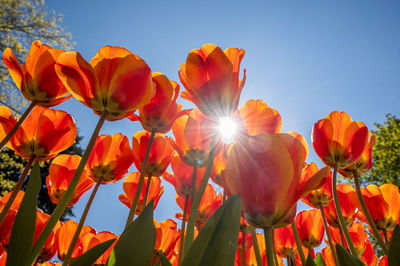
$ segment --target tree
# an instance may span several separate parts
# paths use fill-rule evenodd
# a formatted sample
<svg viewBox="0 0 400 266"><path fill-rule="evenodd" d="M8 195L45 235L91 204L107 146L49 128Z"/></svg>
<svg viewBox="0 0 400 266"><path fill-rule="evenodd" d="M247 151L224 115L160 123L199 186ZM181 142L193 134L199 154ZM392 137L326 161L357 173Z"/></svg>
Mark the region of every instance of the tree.
<svg viewBox="0 0 400 266"><path fill-rule="evenodd" d="M71 42L71 34L64 29L61 25L63 17L62 14L57 13L53 10L49 10L45 5L45 0L0 0L0 52L4 51L9 46L15 53L17 58L24 61L31 44L35 40L39 40L48 45L65 49L70 49L73 45ZM0 103L7 106L17 113L26 106L26 101L15 86L9 76L8 71L1 60L0 67Z"/></svg>

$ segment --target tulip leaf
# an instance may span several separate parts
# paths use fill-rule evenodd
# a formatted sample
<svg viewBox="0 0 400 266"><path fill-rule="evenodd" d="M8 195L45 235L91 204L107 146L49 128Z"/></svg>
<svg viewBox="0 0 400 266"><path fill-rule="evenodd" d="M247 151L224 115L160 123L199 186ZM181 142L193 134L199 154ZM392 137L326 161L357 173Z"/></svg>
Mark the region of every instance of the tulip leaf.
<svg viewBox="0 0 400 266"><path fill-rule="evenodd" d="M310 253L309 252L307 259L305 263L305 266L317 266L312 257Z"/></svg>
<svg viewBox="0 0 400 266"><path fill-rule="evenodd" d="M115 240L116 239L112 239L107 241L106 241L97 245L90 249L73 261L70 265L71 266L81 266L92 265L108 248L112 245Z"/></svg>
<svg viewBox="0 0 400 266"><path fill-rule="evenodd" d="M396 226L391 237L390 246L389 245L388 264L389 266L394 265L400 265L400 226L398 225L396 225Z"/></svg>
<svg viewBox="0 0 400 266"><path fill-rule="evenodd" d="M156 241L156 231L153 219L153 201L151 201L144 209L137 219L132 222L123 232L111 253L107 263L107 265L148 265L153 254Z"/></svg>
<svg viewBox="0 0 400 266"><path fill-rule="evenodd" d="M365 264L360 260L351 254L339 244L336 244L336 249L338 258L340 265L353 266L365 266Z"/></svg>
<svg viewBox="0 0 400 266"><path fill-rule="evenodd" d="M166 258L164 254L158 254L158 257L159 259L156 265L165 266L172 266L172 265L168 259Z"/></svg>
<svg viewBox="0 0 400 266"><path fill-rule="evenodd" d="M28 265L28 260L33 243L36 221L36 214L37 198L41 188L41 183L40 168L38 162L35 162L32 168L27 187L17 214L15 218L13 227L11 233L7 253L7 260L6 265Z"/></svg>
<svg viewBox="0 0 400 266"><path fill-rule="evenodd" d="M211 265L233 265L234 263L238 239L238 234L240 225L241 207L240 195L231 197L221 205L218 209L209 219L190 248L187 254L183 259L182 266Z"/></svg>
<svg viewBox="0 0 400 266"><path fill-rule="evenodd" d="M326 266L326 263L325 263L321 254L322 253L318 253L314 261L317 266Z"/></svg>

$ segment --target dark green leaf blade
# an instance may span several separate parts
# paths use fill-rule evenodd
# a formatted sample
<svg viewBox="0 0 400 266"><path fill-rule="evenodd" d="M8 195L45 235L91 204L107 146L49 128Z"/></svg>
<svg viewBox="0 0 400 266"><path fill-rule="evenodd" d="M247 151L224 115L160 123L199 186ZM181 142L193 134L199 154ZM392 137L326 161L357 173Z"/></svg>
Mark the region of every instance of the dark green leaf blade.
<svg viewBox="0 0 400 266"><path fill-rule="evenodd" d="M388 260L388 264L389 266L396 265L400 265L400 226L398 225L396 225L391 238L389 249Z"/></svg>
<svg viewBox="0 0 400 266"><path fill-rule="evenodd" d="M229 198L209 219L203 229L202 229L183 260L182 266L210 265L233 265L237 246L239 228L240 226L241 204L239 195Z"/></svg>
<svg viewBox="0 0 400 266"><path fill-rule="evenodd" d="M351 254L339 244L336 244L336 249L339 262L341 265L352 266L365 266L364 262L363 262Z"/></svg>
<svg viewBox="0 0 400 266"><path fill-rule="evenodd" d="M326 265L321 254L322 253L318 253L314 261L317 266L326 266Z"/></svg>
<svg viewBox="0 0 400 266"><path fill-rule="evenodd" d="M108 248L112 245L115 240L116 239L112 239L107 241L106 241L97 245L90 249L73 261L70 265L71 266L81 266L92 265Z"/></svg>
<svg viewBox="0 0 400 266"><path fill-rule="evenodd" d="M158 254L159 261L161 266L170 266L172 265L170 261L165 257L166 256L162 254Z"/></svg>
<svg viewBox="0 0 400 266"><path fill-rule="evenodd" d="M144 209L137 219L128 226L121 235L118 241L110 255L107 265L125 266L126 265L148 265L153 254L156 240L156 231L153 220L153 201L151 201Z"/></svg>
<svg viewBox="0 0 400 266"><path fill-rule="evenodd" d="M27 265L33 242L36 220L36 216L37 196L40 191L41 185L40 168L38 162L35 162L32 168L27 187L16 217L14 223L11 233L8 249L6 266L18 265Z"/></svg>
<svg viewBox="0 0 400 266"><path fill-rule="evenodd" d="M313 259L311 255L312 254L308 254L307 260L306 261L305 266L316 266L316 264Z"/></svg>

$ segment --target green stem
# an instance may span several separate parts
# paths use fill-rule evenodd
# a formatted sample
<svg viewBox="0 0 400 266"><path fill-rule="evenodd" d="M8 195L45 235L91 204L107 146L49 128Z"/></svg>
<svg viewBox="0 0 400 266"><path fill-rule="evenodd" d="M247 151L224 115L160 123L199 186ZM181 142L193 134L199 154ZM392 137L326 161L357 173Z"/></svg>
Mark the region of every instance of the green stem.
<svg viewBox="0 0 400 266"><path fill-rule="evenodd" d="M294 220L291 224L292 230L293 231L296 243L296 244L301 261L304 266L306 261L305 256L302 247L298 232Z"/></svg>
<svg viewBox="0 0 400 266"><path fill-rule="evenodd" d="M289 254L286 259L287 259L287 265L290 266L291 266L291 259Z"/></svg>
<svg viewBox="0 0 400 266"><path fill-rule="evenodd" d="M245 243L246 239L245 238L245 234L244 230L241 230L242 237L241 250L241 266L245 266L246 264L246 259L245 250L246 246Z"/></svg>
<svg viewBox="0 0 400 266"><path fill-rule="evenodd" d="M334 202L337 213L338 214L339 222L341 229L342 229L351 252L354 256L358 257L358 256L351 238L347 228L347 226L344 220L342 212L340 206L338 198L337 189L336 184L338 167L335 163L334 168L332 182L332 189Z"/></svg>
<svg viewBox="0 0 400 266"><path fill-rule="evenodd" d="M183 217L181 227L180 243L179 250L178 261L178 265L181 265L182 260L183 256L183 251L185 239L185 234L186 222L189 199L189 195L186 195L185 198L185 203L183 213Z"/></svg>
<svg viewBox="0 0 400 266"><path fill-rule="evenodd" d="M387 230L385 229L383 229L383 232L386 244L388 245L389 243L387 232Z"/></svg>
<svg viewBox="0 0 400 266"><path fill-rule="evenodd" d="M191 191L190 197L191 201L191 205L193 204L193 200L195 196L196 192L196 185L197 181L196 183L197 173L197 163L194 163L193 168L192 178Z"/></svg>
<svg viewBox="0 0 400 266"><path fill-rule="evenodd" d="M319 210L320 210L324 225L325 229L327 235L330 248L332 252L333 257L335 262L335 265L340 266L337 256L334 244L333 243L331 235L329 231L327 222L323 207L321 206L319 206Z"/></svg>
<svg viewBox="0 0 400 266"><path fill-rule="evenodd" d="M353 175L355 183L356 190L358 197L360 203L364 214L373 233L379 244L387 256L388 254L388 248L384 241L381 237L377 228L370 214L363 197L361 191L358 175L357 170L353 170Z"/></svg>
<svg viewBox="0 0 400 266"><path fill-rule="evenodd" d="M150 175L149 175L147 180L145 194L143 202L143 209L146 205L147 207L147 202L148 198L149 190L151 184L151 180L152 176Z"/></svg>
<svg viewBox="0 0 400 266"><path fill-rule="evenodd" d="M217 139L217 135L214 135L212 139L211 144L209 156L207 163L206 169L201 184L197 193L191 205L191 209L189 215L187 230L184 251L184 255L188 252L194 238L194 228L195 220L198 208L203 195L210 177L212 167L215 155L215 151Z"/></svg>
<svg viewBox="0 0 400 266"><path fill-rule="evenodd" d="M79 237L85 221L89 210L91 206L95 196L98 190L101 183L97 182L92 192L83 212L81 217L77 228L72 239L66 256L63 262L63 265L68 265L68 263L74 249Z"/></svg>
<svg viewBox="0 0 400 266"><path fill-rule="evenodd" d="M339 226L339 228L338 228L340 233L341 243L342 247L346 248L346 243L347 243L344 236L342 228Z"/></svg>
<svg viewBox="0 0 400 266"><path fill-rule="evenodd" d="M272 231L272 240L273 250L275 265L279 265L276 251L275 243L275 239L274 228Z"/></svg>
<svg viewBox="0 0 400 266"><path fill-rule="evenodd" d="M2 149L8 142L16 132L21 125L25 120L31 111L37 103L37 101L35 100L33 100L22 115L17 122L13 127L7 134L0 143L0 152Z"/></svg>
<svg viewBox="0 0 400 266"><path fill-rule="evenodd" d="M31 156L29 160L27 162L20 177L11 194L8 200L2 210L0 214L0 226L3 221L10 208L22 186L28 173L30 170L36 158L35 156Z"/></svg>
<svg viewBox="0 0 400 266"><path fill-rule="evenodd" d="M148 143L143 161L142 168L140 174L138 185L132 203L129 214L126 221L125 228L126 229L128 225L132 222L135 215L136 210L139 199L142 189L144 181L145 173L146 175L148 161L153 142L156 134L156 130L154 129L153 129Z"/></svg>
<svg viewBox="0 0 400 266"><path fill-rule="evenodd" d="M264 233L266 248L267 262L267 266L273 266L275 265L274 260L273 250L272 237L272 228L270 227L265 227L264 229L263 227Z"/></svg>
<svg viewBox="0 0 400 266"><path fill-rule="evenodd" d="M250 226L250 230L253 244L255 254L257 263L258 266L263 266L262 259L260 252L260 249L258 243L256 232L254 227Z"/></svg>
<svg viewBox="0 0 400 266"><path fill-rule="evenodd" d="M51 216L39 237L33 246L29 263L32 264L35 260L59 219L60 219L72 196L78 183L87 162L91 153L97 138L107 116L108 112L104 110L102 115L99 120L93 132L89 142L79 164L71 181L66 192L54 211Z"/></svg>

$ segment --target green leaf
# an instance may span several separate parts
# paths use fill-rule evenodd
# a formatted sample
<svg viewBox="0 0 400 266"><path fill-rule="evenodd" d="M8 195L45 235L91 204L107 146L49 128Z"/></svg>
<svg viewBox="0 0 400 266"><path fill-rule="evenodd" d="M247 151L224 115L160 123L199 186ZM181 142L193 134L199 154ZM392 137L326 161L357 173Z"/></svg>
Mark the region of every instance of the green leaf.
<svg viewBox="0 0 400 266"><path fill-rule="evenodd" d="M238 239L238 235L240 224L241 208L240 195L230 197L227 201L225 201L219 208L209 219L190 248L187 254L183 259L182 266L210 265L233 265L234 263Z"/></svg>
<svg viewBox="0 0 400 266"><path fill-rule="evenodd" d="M389 245L388 264L389 266L396 265L400 265L400 226L398 225L396 225L396 226L391 237L390 246Z"/></svg>
<svg viewBox="0 0 400 266"><path fill-rule="evenodd" d="M159 260L161 266L172 266L169 260L166 258L164 254L158 254Z"/></svg>
<svg viewBox="0 0 400 266"><path fill-rule="evenodd" d="M318 253L314 261L317 266L326 266L326 265L321 254L322 253Z"/></svg>
<svg viewBox="0 0 400 266"><path fill-rule="evenodd" d="M129 225L123 232L110 255L107 265L123 265L121 266L130 265L148 265L153 254L156 241L156 231L153 220L153 201L151 201L145 208L136 220Z"/></svg>
<svg viewBox="0 0 400 266"><path fill-rule="evenodd" d="M27 187L18 212L15 218L14 224L11 233L7 254L7 260L6 265L27 265L33 242L36 220L36 216L37 196L41 188L40 168L38 162L35 162L32 168Z"/></svg>
<svg viewBox="0 0 400 266"><path fill-rule="evenodd" d="M70 265L71 266L81 266L92 265L108 248L112 245L115 240L116 239L112 239L107 241L106 241L97 245L90 249L73 261Z"/></svg>
<svg viewBox="0 0 400 266"><path fill-rule="evenodd" d="M363 262L351 254L339 244L336 244L336 249L339 262L341 265L352 266L365 266L364 262Z"/></svg>
<svg viewBox="0 0 400 266"><path fill-rule="evenodd" d="M313 259L311 255L312 254L308 254L307 260L306 261L305 266L316 266L316 264Z"/></svg>

